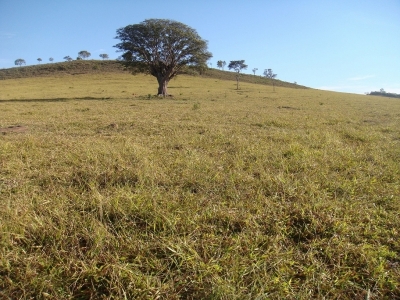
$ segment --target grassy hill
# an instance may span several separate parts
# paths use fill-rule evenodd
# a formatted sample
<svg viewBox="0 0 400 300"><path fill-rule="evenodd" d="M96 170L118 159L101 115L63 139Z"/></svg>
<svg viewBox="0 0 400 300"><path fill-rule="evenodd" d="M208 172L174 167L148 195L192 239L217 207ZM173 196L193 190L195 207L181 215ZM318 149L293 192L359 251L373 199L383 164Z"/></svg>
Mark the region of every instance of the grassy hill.
<svg viewBox="0 0 400 300"><path fill-rule="evenodd" d="M133 75L116 68L111 72L94 71L92 62L81 62L91 72L66 71L62 74L21 78L0 81L0 298L9 299L356 299L396 299L400 297L400 217L400 103L397 99L281 87L243 82L240 90L236 90L236 81L212 77L182 75L168 84L172 98L156 98L157 82L152 76ZM211 70L222 77L227 73ZM105 68L111 68L111 62L105 62Z"/></svg>
<svg viewBox="0 0 400 300"><path fill-rule="evenodd" d="M75 60L77 61L44 64L31 66L17 67L6 69L0 69L0 80L7 79L54 76L88 74L111 73L129 73L120 62L113 60L108 61L92 60ZM227 71L223 71L215 69L208 69L200 75L199 72L193 69L187 68L181 72L183 74L208 78L214 78L222 80L231 80L236 81L236 73ZM242 74L240 80L242 82L272 85L272 80L264 77L245 74ZM275 86L281 87L302 88L306 88L306 87L299 85L282 81L277 79L273 81Z"/></svg>
<svg viewBox="0 0 400 300"><path fill-rule="evenodd" d="M0 69L0 80L5 79L26 78L51 76L69 75L103 73L124 73L124 68L118 61L112 60L114 61L84 60L75 60L77 61L42 64L37 65L16 67L7 69Z"/></svg>

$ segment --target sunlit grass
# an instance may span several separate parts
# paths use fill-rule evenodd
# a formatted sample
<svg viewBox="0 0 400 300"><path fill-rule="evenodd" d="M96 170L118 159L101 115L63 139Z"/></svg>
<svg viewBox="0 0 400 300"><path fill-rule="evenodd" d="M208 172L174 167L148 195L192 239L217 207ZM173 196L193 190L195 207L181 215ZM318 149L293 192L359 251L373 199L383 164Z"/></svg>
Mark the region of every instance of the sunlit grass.
<svg viewBox="0 0 400 300"><path fill-rule="evenodd" d="M0 295L5 298L154 299L311 299L395 299L400 296L399 218L400 172L400 104L399 100L313 90L283 88L243 83L237 92L235 82L199 77L181 76L169 83L169 93L174 96L165 99L156 97L157 82L152 76L121 74L94 74L45 78L17 79L0 81L0 129L17 124L27 128L22 132L8 132L0 135Z"/></svg>

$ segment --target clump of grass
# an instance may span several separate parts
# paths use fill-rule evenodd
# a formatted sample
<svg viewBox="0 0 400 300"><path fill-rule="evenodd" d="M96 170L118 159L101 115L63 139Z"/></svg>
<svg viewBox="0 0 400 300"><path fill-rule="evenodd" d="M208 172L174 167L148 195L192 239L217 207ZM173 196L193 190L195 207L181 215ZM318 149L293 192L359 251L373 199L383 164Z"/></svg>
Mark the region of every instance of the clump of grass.
<svg viewBox="0 0 400 300"><path fill-rule="evenodd" d="M200 104L201 103L198 102L194 103L192 108L193 110L197 110L200 109Z"/></svg>

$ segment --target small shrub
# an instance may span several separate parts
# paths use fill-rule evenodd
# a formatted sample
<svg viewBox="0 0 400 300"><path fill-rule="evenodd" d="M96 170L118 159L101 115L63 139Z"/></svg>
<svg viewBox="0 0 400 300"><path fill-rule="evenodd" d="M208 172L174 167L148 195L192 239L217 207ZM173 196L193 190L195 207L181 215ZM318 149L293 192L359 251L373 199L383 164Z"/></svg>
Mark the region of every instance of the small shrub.
<svg viewBox="0 0 400 300"><path fill-rule="evenodd" d="M201 103L197 102L193 104L193 108L191 109L196 110L200 109L200 104Z"/></svg>

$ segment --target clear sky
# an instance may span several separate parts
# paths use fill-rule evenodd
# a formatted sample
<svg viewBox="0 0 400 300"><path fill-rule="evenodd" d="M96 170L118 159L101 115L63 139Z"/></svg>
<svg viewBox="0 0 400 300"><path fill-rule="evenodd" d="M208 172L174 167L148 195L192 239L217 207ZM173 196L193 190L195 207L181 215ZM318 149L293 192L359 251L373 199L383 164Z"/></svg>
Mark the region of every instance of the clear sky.
<svg viewBox="0 0 400 300"><path fill-rule="evenodd" d="M49 58L53 57L55 62L63 61L63 57L68 55L75 59L81 50L89 51L92 59L100 59L99 54L105 53L115 60L119 55L113 45L119 42L115 38L117 28L137 23L150 18L162 18L176 20L196 29L200 36L209 41L209 50L214 54L209 62L211 67L216 68L218 59L228 61L244 59L248 67L246 73L252 73L252 68L259 68L255 75L261 75L265 69L272 68L278 79L320 89L357 93L371 92L383 88L388 92L400 93L400 0L184 0L20 0L0 0L0 69L14 67L14 61L21 57L29 65L38 64L37 58L42 58L42 63L49 63Z"/></svg>

